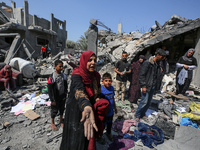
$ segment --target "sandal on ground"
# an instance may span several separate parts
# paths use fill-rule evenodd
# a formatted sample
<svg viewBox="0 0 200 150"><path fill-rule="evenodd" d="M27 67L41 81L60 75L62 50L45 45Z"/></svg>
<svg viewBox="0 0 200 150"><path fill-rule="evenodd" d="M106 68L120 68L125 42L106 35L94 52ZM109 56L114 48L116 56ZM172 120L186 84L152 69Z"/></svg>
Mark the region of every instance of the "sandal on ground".
<svg viewBox="0 0 200 150"><path fill-rule="evenodd" d="M97 142L103 145L105 144L105 139L101 137L99 138L97 138Z"/></svg>

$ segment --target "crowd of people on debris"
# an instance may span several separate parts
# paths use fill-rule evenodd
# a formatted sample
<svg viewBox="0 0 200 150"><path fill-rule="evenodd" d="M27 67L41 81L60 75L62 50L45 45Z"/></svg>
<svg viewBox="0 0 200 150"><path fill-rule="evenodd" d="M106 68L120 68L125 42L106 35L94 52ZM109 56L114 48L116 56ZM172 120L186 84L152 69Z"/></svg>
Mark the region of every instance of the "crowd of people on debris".
<svg viewBox="0 0 200 150"><path fill-rule="evenodd" d="M54 131L59 130L55 124L54 119L59 111L60 117L60 124L63 129L62 139L60 149L66 150L67 149L95 149L95 140L101 144L105 144L105 140L102 135L105 128L106 130L106 135L110 141L113 141L113 136L111 133L111 129L118 125L113 124L113 117L115 113L118 113L116 102L125 102L125 92L127 80L130 80L129 95L129 99L130 103L138 104L137 110L135 110L135 114L133 122L127 122L127 124L133 124L139 126L139 131L133 133L127 134L128 130L123 134L124 138L128 138L136 141L140 138L147 135L151 137L147 143L146 141L146 146L152 147L152 141L156 145L163 143L164 139L163 131L156 126L150 126L147 124L140 122L141 119L148 122L148 118L145 114L150 106L154 92L160 92L160 88L163 77L166 71L167 55L166 50L159 48L155 51L155 56L151 56L147 60L144 55L140 55L138 60L130 64L127 60L128 54L124 50L122 53L122 59L115 64L116 80L116 94L112 82L112 75L106 72L101 76L96 70L97 55L91 51L87 51L83 52L80 58L80 65L74 68L72 73L71 80L70 91L68 92L67 76L62 72L63 68L63 62L60 60L56 60L54 64L55 70L48 79L48 92L51 103L51 127ZM193 71L197 66L197 60L193 57L195 50L191 48L178 61L176 65L178 69L176 77L176 94L182 94L184 95L192 80L192 75ZM0 71L0 83L3 83L5 88L10 90L16 87L15 81L12 78L11 66L7 65ZM47 51L43 46L41 50L44 59L46 57Z"/></svg>

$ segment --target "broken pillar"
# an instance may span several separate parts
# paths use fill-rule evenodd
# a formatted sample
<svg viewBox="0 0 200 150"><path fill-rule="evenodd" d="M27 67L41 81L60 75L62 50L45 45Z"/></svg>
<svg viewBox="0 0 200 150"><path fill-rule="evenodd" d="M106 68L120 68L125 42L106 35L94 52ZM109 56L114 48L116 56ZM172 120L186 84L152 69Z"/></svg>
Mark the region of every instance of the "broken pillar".
<svg viewBox="0 0 200 150"><path fill-rule="evenodd" d="M91 24L88 30L88 36L87 34L88 38L88 41L87 50L91 50L92 51L97 55L97 48L98 34L98 27L96 26L97 24L97 20L93 19L91 19L90 22Z"/></svg>
<svg viewBox="0 0 200 150"><path fill-rule="evenodd" d="M16 8L16 3L12 1L11 0L11 5L12 9Z"/></svg>
<svg viewBox="0 0 200 150"><path fill-rule="evenodd" d="M120 24L122 23L118 24L118 34L121 34L122 32L122 24Z"/></svg>
<svg viewBox="0 0 200 150"><path fill-rule="evenodd" d="M4 63L9 64L10 60L12 59L17 48L18 44L20 40L20 34L16 34L16 35L12 43L8 52L5 61L4 59ZM8 34L7 34L8 36L10 35ZM11 34L10 34L11 36L13 35Z"/></svg>
<svg viewBox="0 0 200 150"><path fill-rule="evenodd" d="M29 25L29 12L28 1L24 0L24 26L28 27Z"/></svg>
<svg viewBox="0 0 200 150"><path fill-rule="evenodd" d="M35 61L32 57L32 55L29 51L25 43L23 43L23 47L25 51L25 52L30 60L32 60L33 64Z"/></svg>
<svg viewBox="0 0 200 150"><path fill-rule="evenodd" d="M51 13L51 19L50 26L50 30L54 30L55 29L54 25L55 27L55 24L53 20L54 20L54 15L55 14Z"/></svg>
<svg viewBox="0 0 200 150"><path fill-rule="evenodd" d="M58 58L64 54L64 52L59 52L57 55L52 58L52 60L60 59Z"/></svg>

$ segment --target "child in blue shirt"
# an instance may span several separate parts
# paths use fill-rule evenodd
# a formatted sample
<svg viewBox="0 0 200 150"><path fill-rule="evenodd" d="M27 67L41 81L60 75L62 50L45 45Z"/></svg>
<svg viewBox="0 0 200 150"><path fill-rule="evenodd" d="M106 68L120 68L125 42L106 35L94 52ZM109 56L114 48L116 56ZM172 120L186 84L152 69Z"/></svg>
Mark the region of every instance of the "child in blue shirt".
<svg viewBox="0 0 200 150"><path fill-rule="evenodd" d="M101 87L101 97L107 99L109 102L109 110L103 121L104 127L104 129L106 125L107 126L106 133L106 134L110 141L113 141L113 138L111 132L113 118L114 112L117 113L117 111L114 98L115 93L114 92L114 87L110 84L112 84L112 79L111 74L107 73L106 73L102 75L104 76L103 77L102 81L103 85Z"/></svg>

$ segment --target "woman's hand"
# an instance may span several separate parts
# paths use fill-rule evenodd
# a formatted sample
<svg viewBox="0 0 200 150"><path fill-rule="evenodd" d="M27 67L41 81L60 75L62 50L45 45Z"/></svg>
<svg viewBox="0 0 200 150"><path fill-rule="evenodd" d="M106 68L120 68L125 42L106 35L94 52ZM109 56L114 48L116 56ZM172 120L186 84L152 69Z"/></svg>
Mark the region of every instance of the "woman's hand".
<svg viewBox="0 0 200 150"><path fill-rule="evenodd" d="M91 107L90 106L86 106L84 109L84 111L82 113L82 117L80 121L84 123L84 130L85 138L86 136L88 140L93 137L93 129L94 127L97 132L98 130L98 129L95 123L95 120L93 111Z"/></svg>
<svg viewBox="0 0 200 150"><path fill-rule="evenodd" d="M189 66L184 64L183 66L186 70L190 67Z"/></svg>

